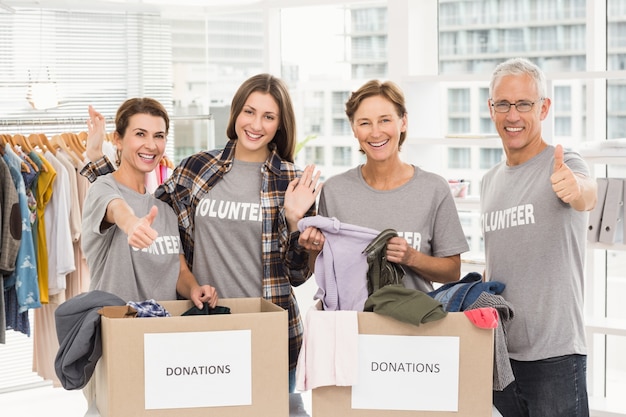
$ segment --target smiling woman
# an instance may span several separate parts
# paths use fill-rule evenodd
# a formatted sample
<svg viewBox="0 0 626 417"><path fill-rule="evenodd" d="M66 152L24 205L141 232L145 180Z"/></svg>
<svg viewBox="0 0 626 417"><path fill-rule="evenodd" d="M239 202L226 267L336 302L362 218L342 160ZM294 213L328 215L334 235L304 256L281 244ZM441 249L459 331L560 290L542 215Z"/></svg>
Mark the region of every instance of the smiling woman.
<svg viewBox="0 0 626 417"><path fill-rule="evenodd" d="M352 94L346 103L346 113L361 150L366 156L366 162L342 174L329 178L325 183L320 196L319 213L324 216L336 218L341 222L382 231L390 228L397 231L399 236L391 238L387 244L386 255L388 260L405 266L404 286L428 292L433 290L432 282L444 283L460 279L460 253L467 251L468 246L447 181L442 177L405 162L400 157L400 150L406 139L408 124L407 113L403 93L397 85L389 81L372 80L366 83ZM303 239L312 231L306 229L301 236L300 242L316 255L320 249Z"/></svg>

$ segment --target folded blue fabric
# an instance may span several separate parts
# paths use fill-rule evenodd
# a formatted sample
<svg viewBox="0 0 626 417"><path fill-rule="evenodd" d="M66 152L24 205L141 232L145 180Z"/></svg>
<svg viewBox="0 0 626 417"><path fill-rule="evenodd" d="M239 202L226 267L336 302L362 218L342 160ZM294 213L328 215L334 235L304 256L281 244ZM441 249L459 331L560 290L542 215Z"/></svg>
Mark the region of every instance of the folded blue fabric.
<svg viewBox="0 0 626 417"><path fill-rule="evenodd" d="M477 300L481 293L487 292L494 295L498 295L502 293L505 287L504 283L497 281L482 282L482 274L471 272L458 281L445 284L435 290L427 294L439 301L442 305L445 311L452 312L464 311Z"/></svg>
<svg viewBox="0 0 626 417"><path fill-rule="evenodd" d="M170 317L170 313L161 305L153 299L149 299L141 302L129 301L127 305L137 310L137 318L146 317Z"/></svg>

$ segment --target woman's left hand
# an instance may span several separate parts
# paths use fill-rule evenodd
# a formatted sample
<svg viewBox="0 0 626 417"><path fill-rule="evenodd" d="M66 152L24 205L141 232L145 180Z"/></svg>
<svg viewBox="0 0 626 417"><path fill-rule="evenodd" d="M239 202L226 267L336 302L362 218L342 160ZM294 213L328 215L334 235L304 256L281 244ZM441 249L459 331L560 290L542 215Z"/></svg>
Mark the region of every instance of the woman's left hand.
<svg viewBox="0 0 626 417"><path fill-rule="evenodd" d="M304 170L302 176L291 181L288 186L285 195L284 203L285 213L290 231L292 232L297 230L297 222L304 217L308 210L314 205L323 185L319 180L321 174L320 170L315 173L315 165L307 165Z"/></svg>

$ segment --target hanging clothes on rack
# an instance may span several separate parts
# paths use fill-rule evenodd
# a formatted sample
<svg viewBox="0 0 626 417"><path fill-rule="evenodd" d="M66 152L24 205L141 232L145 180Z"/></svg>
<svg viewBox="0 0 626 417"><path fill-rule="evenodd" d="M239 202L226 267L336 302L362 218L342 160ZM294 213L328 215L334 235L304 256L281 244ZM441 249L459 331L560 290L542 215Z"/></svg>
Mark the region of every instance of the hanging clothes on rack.
<svg viewBox="0 0 626 417"><path fill-rule="evenodd" d="M21 216L17 191L12 180L9 168L4 159L4 145L0 143L0 288L4 289L4 276L7 276L14 271L21 240L22 229L21 224ZM6 326L5 303L5 298L3 295L0 299L0 343L6 343Z"/></svg>
<svg viewBox="0 0 626 417"><path fill-rule="evenodd" d="M44 155L57 173L56 179L53 184L53 190L52 197L45 209L44 214L48 252L48 290L50 296L65 290L66 285L65 280L67 274L75 270L71 233L69 221L70 217L70 192L69 175L66 168L51 152L47 151Z"/></svg>
<svg viewBox="0 0 626 417"><path fill-rule="evenodd" d="M33 238L31 218L26 193L25 184L21 174L21 165L23 161L7 143L3 157L9 168L10 174L17 192L18 196L22 226L22 237L17 257L15 270L9 276L4 278L6 325L6 329L10 328L21 332L30 336L30 325L27 314L29 308L37 308L41 306L36 263L36 255ZM15 298L11 297L14 293Z"/></svg>
<svg viewBox="0 0 626 417"><path fill-rule="evenodd" d="M72 208L78 205L77 185L76 180L76 169L71 161L71 157L63 150L59 150L54 156L50 151L45 151L44 156L57 172L57 177L54 183L52 196L45 210L44 217L46 224L46 238L48 242L49 302L34 312L35 326L33 349L33 368L41 378L52 381L54 386L58 386L59 382L54 370L54 360L58 346L58 341L55 335L56 330L54 320L54 314L59 305L67 299L67 293L69 274L76 272L75 240L77 242L80 234L80 221L75 218L81 213L72 213ZM70 297L78 294L70 294Z"/></svg>

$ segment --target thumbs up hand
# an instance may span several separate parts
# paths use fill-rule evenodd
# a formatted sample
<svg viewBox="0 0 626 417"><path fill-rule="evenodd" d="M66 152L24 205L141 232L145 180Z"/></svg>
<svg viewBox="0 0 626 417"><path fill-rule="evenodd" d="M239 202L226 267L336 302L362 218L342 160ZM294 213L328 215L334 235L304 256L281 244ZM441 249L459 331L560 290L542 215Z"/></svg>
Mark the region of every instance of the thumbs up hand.
<svg viewBox="0 0 626 417"><path fill-rule="evenodd" d="M568 204L578 200L582 194L582 190L577 177L564 162L564 153L562 145L557 145L555 148L553 173L550 178L553 190L555 193L563 202Z"/></svg>
<svg viewBox="0 0 626 417"><path fill-rule="evenodd" d="M149 247L158 236L158 232L151 227L158 213L158 209L156 206L152 206L149 213L145 216L141 218L137 218L136 220L129 229L128 233L128 242L132 247L140 249Z"/></svg>

